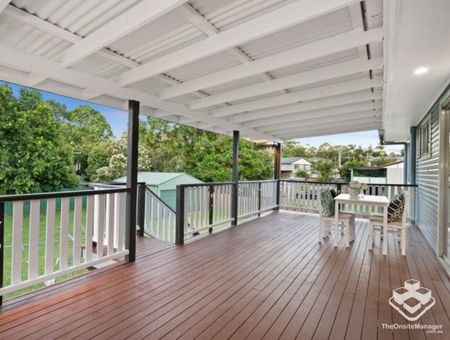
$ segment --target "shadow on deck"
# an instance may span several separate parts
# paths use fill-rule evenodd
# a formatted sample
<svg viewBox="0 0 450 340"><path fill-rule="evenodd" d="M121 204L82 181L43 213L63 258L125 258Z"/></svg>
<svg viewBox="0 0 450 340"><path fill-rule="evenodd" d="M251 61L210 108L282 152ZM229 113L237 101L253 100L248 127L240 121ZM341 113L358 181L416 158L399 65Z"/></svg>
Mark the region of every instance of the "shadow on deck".
<svg viewBox="0 0 450 340"><path fill-rule="evenodd" d="M406 320L388 304L393 289L403 286L405 280L414 278L431 290L436 303L417 323L443 325L443 337L450 335L450 281L416 226L409 228L407 256L402 258L397 242L389 238L389 256L383 257L378 236L373 253L368 251L368 236L365 222L358 219L356 241L349 249L344 248L342 239L337 249L329 241L321 246L317 243L318 233L318 216L283 212L277 212L180 247L145 238L138 238L138 255L135 263L115 266L111 269L97 271L77 279L7 302L0 314L0 338L100 338L193 338L274 339L278 338L359 339L423 338L433 336L422 330L384 330L381 324L407 324Z"/></svg>

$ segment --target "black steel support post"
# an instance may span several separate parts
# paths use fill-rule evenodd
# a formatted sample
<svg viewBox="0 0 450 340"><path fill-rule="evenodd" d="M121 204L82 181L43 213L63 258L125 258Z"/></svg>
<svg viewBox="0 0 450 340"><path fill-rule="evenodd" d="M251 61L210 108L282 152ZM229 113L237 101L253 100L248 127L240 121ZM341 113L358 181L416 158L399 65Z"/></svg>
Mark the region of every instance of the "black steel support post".
<svg viewBox="0 0 450 340"><path fill-rule="evenodd" d="M176 239L175 241L177 245L183 245L184 243L184 226L185 220L184 222L185 204L185 191L183 186L179 184L176 188Z"/></svg>
<svg viewBox="0 0 450 340"><path fill-rule="evenodd" d="M214 187L215 186L211 185L209 187L209 224L212 225L214 220ZM209 233L212 233L213 229L212 227L210 228L209 229Z"/></svg>
<svg viewBox="0 0 450 340"><path fill-rule="evenodd" d="M281 143L277 143L275 146L274 159L274 179L277 180L276 201L276 206L277 204L276 210L279 210L280 200L280 190L281 170Z"/></svg>
<svg viewBox="0 0 450 340"><path fill-rule="evenodd" d="M137 185L138 153L139 115L139 109L140 105L138 101L130 100L129 102L128 115L128 136L127 159L127 186L130 190L127 196L126 207L126 246L129 251L129 253L126 259L129 262L135 262L136 246L136 235L137 213Z"/></svg>
<svg viewBox="0 0 450 340"><path fill-rule="evenodd" d="M140 183L138 186L138 220L139 230L138 232L139 236L144 236L145 228L145 191L146 187L144 183Z"/></svg>
<svg viewBox="0 0 450 340"><path fill-rule="evenodd" d="M231 225L237 225L238 221L238 190L239 172L238 168L239 152L239 131L234 130L233 133L233 160L232 179L233 185L232 189L231 206L231 215L232 219Z"/></svg>
<svg viewBox="0 0 450 340"><path fill-rule="evenodd" d="M4 202L0 202L0 288L3 287L4 271L4 236L5 208L5 204ZM3 300L3 296L0 296L0 306L2 306Z"/></svg>

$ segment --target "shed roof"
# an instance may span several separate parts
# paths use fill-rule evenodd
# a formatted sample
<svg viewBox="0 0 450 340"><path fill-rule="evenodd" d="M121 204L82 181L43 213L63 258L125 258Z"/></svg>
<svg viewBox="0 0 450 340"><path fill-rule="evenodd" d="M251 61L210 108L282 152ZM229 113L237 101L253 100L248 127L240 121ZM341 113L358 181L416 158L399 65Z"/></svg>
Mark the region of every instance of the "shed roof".
<svg viewBox="0 0 450 340"><path fill-rule="evenodd" d="M160 185L167 182L180 177L185 177L187 181L186 185L187 184L192 183L199 183L203 182L194 177L182 172L173 173L169 172L138 172L138 182L144 182L149 185L159 186ZM121 177L113 181L116 182L125 182L127 177Z"/></svg>

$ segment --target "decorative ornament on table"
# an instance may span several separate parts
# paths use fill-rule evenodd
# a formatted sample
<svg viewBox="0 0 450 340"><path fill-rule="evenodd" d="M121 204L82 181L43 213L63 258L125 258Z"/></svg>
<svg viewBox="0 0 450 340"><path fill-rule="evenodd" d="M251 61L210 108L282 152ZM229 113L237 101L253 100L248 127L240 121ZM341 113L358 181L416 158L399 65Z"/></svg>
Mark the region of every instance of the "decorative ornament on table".
<svg viewBox="0 0 450 340"><path fill-rule="evenodd" d="M362 198L364 195L364 190L368 189L368 185L365 183L360 183L357 181L351 181L349 184L349 189L348 191L352 199Z"/></svg>

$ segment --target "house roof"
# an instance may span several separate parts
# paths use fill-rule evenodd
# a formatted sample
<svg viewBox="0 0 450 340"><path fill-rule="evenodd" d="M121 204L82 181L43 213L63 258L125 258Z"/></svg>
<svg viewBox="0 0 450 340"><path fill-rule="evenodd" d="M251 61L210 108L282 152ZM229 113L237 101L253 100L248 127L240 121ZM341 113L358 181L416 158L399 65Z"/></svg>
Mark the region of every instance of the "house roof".
<svg viewBox="0 0 450 340"><path fill-rule="evenodd" d="M311 163L301 157L286 157L281 159L281 164L291 164L301 160L305 162L304 163L310 164Z"/></svg>
<svg viewBox="0 0 450 340"><path fill-rule="evenodd" d="M393 163L386 164L382 166L372 167L355 167L351 169L355 170L378 170L385 169L390 166L398 164L403 163L403 160L398 160L400 161L391 162Z"/></svg>
<svg viewBox="0 0 450 340"><path fill-rule="evenodd" d="M162 184L180 177L186 177L186 184L193 183L200 183L203 182L194 177L182 172L181 173L161 172L138 172L138 182L144 182L149 185L158 186ZM121 177L113 181L116 182L120 182L122 183L126 181L126 177Z"/></svg>

